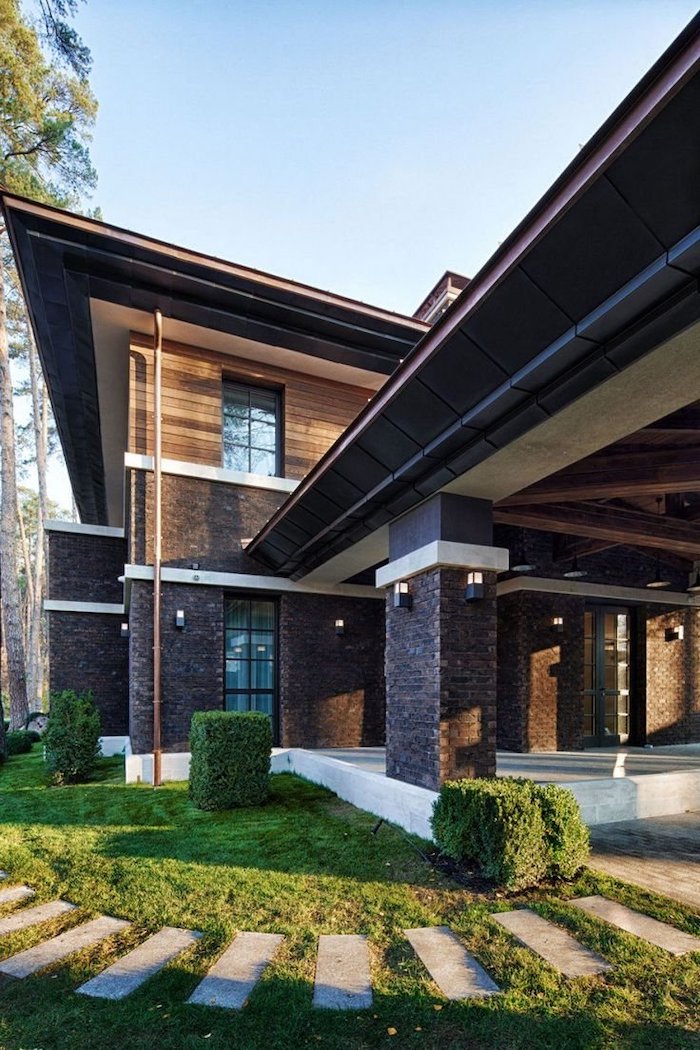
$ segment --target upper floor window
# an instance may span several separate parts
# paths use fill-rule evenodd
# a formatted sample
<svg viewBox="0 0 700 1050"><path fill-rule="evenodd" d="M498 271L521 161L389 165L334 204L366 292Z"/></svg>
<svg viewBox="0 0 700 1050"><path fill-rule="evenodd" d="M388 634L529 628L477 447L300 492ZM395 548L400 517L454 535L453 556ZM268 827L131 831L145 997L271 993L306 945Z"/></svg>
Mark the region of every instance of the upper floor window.
<svg viewBox="0 0 700 1050"><path fill-rule="evenodd" d="M223 382L223 464L225 468L249 473L272 476L280 476L280 398L275 391L246 386L231 382Z"/></svg>

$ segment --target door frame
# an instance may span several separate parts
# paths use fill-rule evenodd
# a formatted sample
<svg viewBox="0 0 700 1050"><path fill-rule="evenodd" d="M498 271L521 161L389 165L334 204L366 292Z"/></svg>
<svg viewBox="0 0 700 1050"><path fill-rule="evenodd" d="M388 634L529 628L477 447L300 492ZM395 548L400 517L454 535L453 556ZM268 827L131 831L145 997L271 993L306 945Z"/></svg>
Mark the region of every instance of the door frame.
<svg viewBox="0 0 700 1050"><path fill-rule="evenodd" d="M588 694L593 696L593 706L594 728L598 730L593 736L584 734L583 739L583 748L591 748L628 746L635 732L636 679L635 668L635 632L636 618L632 607L615 603L595 602L587 602L584 611L584 639L585 637L585 614L593 614L595 619L594 636L594 680L592 689L587 689L584 677L584 688L582 692L582 702ZM605 722L605 700L607 695L614 694L619 695L619 690L610 690L605 687L605 635L604 618L606 614L627 615L627 638L628 648L627 681L628 710L627 721L627 733L624 740L620 733L606 734L604 730ZM584 676L585 672L585 654L584 656Z"/></svg>

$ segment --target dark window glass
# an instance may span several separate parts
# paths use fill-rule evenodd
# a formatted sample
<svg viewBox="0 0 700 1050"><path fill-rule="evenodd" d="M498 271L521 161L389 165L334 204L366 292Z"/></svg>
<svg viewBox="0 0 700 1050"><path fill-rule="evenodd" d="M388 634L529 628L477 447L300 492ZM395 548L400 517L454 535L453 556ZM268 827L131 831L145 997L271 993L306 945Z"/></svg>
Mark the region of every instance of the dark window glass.
<svg viewBox="0 0 700 1050"><path fill-rule="evenodd" d="M225 709L237 711L262 711L275 720L276 659L275 601L233 597L226 597L224 607L225 641Z"/></svg>
<svg viewBox="0 0 700 1050"><path fill-rule="evenodd" d="M223 388L223 464L225 468L250 473L274 476L279 475L279 396L273 391L248 387L225 381Z"/></svg>

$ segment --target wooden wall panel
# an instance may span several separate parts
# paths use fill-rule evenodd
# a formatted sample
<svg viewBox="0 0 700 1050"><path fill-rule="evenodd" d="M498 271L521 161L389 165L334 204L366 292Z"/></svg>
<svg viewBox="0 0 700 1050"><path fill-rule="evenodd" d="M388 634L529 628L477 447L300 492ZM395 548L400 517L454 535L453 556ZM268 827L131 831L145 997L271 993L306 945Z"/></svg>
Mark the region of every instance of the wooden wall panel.
<svg viewBox="0 0 700 1050"><path fill-rule="evenodd" d="M303 478L353 420L372 395L373 391L210 351L165 341L163 348L163 456L168 458L216 466L222 466L222 383L225 379L278 388L282 393L284 476L295 479ZM152 455L153 353L150 339L132 333L130 356L129 452Z"/></svg>

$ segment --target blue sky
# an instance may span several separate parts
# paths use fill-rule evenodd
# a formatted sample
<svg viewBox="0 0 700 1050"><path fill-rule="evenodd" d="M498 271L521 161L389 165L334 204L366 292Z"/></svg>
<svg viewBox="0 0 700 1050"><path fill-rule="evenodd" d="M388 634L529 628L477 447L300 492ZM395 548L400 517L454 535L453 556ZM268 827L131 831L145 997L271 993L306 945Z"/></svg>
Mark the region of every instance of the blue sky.
<svg viewBox="0 0 700 1050"><path fill-rule="evenodd" d="M472 276L698 9L691 0L544 0L487 2L460 0L87 0L76 23L94 58L92 85L101 106L91 152L100 178L94 199L109 222L410 314L446 267Z"/></svg>

